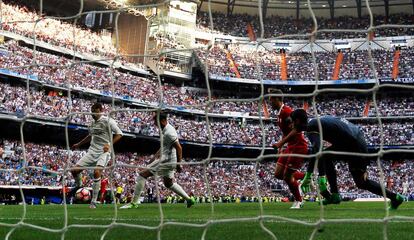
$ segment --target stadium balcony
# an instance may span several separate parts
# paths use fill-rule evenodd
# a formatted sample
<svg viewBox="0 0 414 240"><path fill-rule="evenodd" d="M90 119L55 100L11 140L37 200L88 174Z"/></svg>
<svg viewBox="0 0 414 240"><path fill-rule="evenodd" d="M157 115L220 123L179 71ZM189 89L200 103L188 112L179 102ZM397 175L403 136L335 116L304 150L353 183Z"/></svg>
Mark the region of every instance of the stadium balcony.
<svg viewBox="0 0 414 240"><path fill-rule="evenodd" d="M18 140L23 133L25 141L42 142L66 146L66 136L71 143L78 141L89 133L85 121L78 123L70 122L66 123L65 119L39 115L18 115L8 112L3 112L1 119L1 126L4 137ZM247 157L258 157L264 146L266 154L276 154L270 145L279 134L271 125L265 124L267 134L265 146L260 145L262 136L259 131L260 125L250 123L245 128L230 122L214 122L211 128L212 134L212 140L213 156L228 157L242 156ZM404 152L404 149L412 149L414 145L413 131L414 127L412 121L389 121L383 120L384 158L389 159L396 159L413 157L411 152ZM179 129L180 140L184 148L184 156L205 158L208 154L210 146L204 122L181 119L177 116L171 114L172 124ZM156 131L150 131L145 127L137 132L126 126L134 126L129 120L115 116L125 134L119 145L115 147L117 152L123 152L133 150L150 153L156 151L159 143L159 138ZM359 123L367 138L368 144L375 144L369 147L373 154L379 150L380 136L380 130L373 119L367 122ZM198 126L190 131L187 126ZM141 126L147 125L145 122L141 122ZM43 136L46 131L49 137ZM68 128L68 136L64 133ZM74 118L78 114L73 114ZM403 151L393 151L398 149ZM239 137L241 132L243 136Z"/></svg>
<svg viewBox="0 0 414 240"><path fill-rule="evenodd" d="M374 44L368 45L365 39L351 39L323 40L316 42L312 49L315 55L316 64L314 66L309 41L289 40L275 40L268 43L264 42L257 50L255 44L237 40L233 43L217 42L209 51L197 50L193 56L200 69L197 77L202 78L205 73L206 63L209 67L209 79L237 84L274 86L278 87L289 86L314 86L316 79L315 71L318 70L318 85L336 87L341 85L366 86L375 85L374 68L380 84L394 83L399 84L412 84L414 81L412 77L411 58L413 50L414 40L413 36L401 36L398 44L394 38L386 38L376 39ZM234 60L230 61L224 57L227 51L231 52ZM284 81L282 74L283 64L285 64L286 78ZM369 51L371 51L374 69L369 62ZM236 77L231 68L237 69L241 77ZM285 44L275 49L273 44ZM340 63L337 56L342 56ZM333 71L337 69L337 77ZM280 59L286 59L284 63Z"/></svg>
<svg viewBox="0 0 414 240"><path fill-rule="evenodd" d="M112 96L111 92L111 78L109 69L98 67L91 65L80 64L76 66L86 72L91 72L92 74L75 74L71 68L62 68L59 73L55 71L56 66L50 63L61 62L66 65L73 63L64 57L38 52L38 64L46 65L43 67L30 69L18 67L24 63L30 64L32 60L30 57L31 53L27 48L9 44L2 52L2 60L0 74L7 79L24 80L29 80L32 84L42 86L59 91L67 91L67 84L64 75L74 75L77 77L70 80L72 85L71 91L76 93L90 95L110 101ZM158 84L155 79L147 78L133 75L129 73L115 72L115 77L120 81L115 86L116 95L114 100L141 107L153 108L158 106ZM164 101L163 108L184 114L193 114L204 116L208 98L205 89L195 88L184 88L164 83ZM255 99L252 103L246 102L233 102L235 95L231 91L235 89L231 87L228 91L224 91L228 96L222 97L213 95L214 99L210 106L211 110L208 117L219 117L224 118L228 117L239 118L258 119L259 113L259 101ZM362 116L363 106L367 102L362 98L358 100L359 112L346 115L346 117L355 117ZM301 107L305 105L311 104L310 99L302 98L288 103L296 107ZM298 83L296 92L303 91L310 94L314 90L312 85L305 89ZM259 97L251 93L244 98L253 99ZM409 98L409 93L407 96L402 95L400 99ZM374 116L374 112L370 111L367 116ZM103 74L107 78L97 77ZM406 115L412 115L409 109ZM11 50L16 54L10 55ZM293 87L292 94L295 92L295 87ZM367 100L371 97L364 95ZM317 98L324 102L324 98ZM333 100L328 98L328 102ZM49 69L47 65L51 65Z"/></svg>

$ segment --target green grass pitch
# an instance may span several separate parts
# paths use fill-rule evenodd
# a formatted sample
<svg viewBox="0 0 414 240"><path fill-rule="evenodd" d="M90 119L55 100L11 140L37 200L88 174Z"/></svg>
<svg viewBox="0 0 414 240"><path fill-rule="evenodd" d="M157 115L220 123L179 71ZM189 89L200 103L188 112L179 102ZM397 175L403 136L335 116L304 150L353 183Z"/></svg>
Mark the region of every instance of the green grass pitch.
<svg viewBox="0 0 414 240"><path fill-rule="evenodd" d="M108 225L112 223L115 216L114 205L106 205L100 206L96 209L89 209L87 205L68 205L68 224L77 224L69 228L65 234L65 239L83 240L92 239L100 239L103 233L107 231L105 239L157 239L157 230L134 228L124 225L129 224L138 224L153 228L160 224L160 211L157 204L142 204L138 209L118 210L116 221L119 225L115 225L110 228L91 228L83 226L88 224L101 225ZM163 204L164 223L168 223L161 230L161 239L178 239L182 240L191 239L201 239L205 227L189 226L182 226L171 224L173 222L196 224L204 224L211 220L243 218L253 218L259 215L260 211L258 203L242 203L238 204L214 204L214 213L212 214L210 204L198 204L188 210L183 204ZM9 237L14 240L61 239L62 233L50 233L31 227L30 224L57 230L62 229L64 225L64 209L62 205L41 205L37 206L28 206L24 222ZM383 235L384 224L380 222L373 223L360 222L356 223L326 223L321 231L317 231L315 239L382 239ZM267 233L260 228L260 223L254 219L245 219L248 221L238 222L213 223L209 224L206 232L205 239L271 239ZM385 217L384 202L366 203L344 202L339 205L325 207L324 219L381 219ZM290 203L263 203L264 215L270 215L296 219L310 223L315 223L320 217L320 207L315 203L306 203L304 208L299 210L289 210ZM308 239L315 227L289 222L283 219L264 219L264 225L280 239ZM414 239L414 221L409 219L393 219L387 225L388 239ZM0 223L5 224L15 224L19 222L23 214L23 206L0 206ZM396 211L390 212L390 216L399 216L414 217L414 202L406 202ZM5 226L0 226L0 239L4 239L12 228Z"/></svg>

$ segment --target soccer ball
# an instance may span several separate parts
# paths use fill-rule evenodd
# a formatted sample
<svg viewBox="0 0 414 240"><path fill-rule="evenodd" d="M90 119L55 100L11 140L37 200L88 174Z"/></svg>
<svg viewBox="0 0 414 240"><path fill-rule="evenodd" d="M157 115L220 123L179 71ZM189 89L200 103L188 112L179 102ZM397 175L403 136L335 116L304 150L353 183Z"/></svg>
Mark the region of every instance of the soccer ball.
<svg viewBox="0 0 414 240"><path fill-rule="evenodd" d="M81 188L77 190L75 196L76 200L82 202L86 202L90 200L91 198L91 196L90 191L85 188Z"/></svg>

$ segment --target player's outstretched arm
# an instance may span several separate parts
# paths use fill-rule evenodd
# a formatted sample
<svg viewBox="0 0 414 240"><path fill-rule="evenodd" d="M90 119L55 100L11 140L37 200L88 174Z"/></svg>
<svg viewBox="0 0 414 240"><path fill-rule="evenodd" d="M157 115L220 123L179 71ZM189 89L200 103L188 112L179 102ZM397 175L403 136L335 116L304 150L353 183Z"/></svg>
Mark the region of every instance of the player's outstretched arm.
<svg viewBox="0 0 414 240"><path fill-rule="evenodd" d="M177 163L181 162L182 158L182 147L178 140L174 142L173 147L176 148L177 156ZM180 172L181 170L181 165L177 165L177 171Z"/></svg>
<svg viewBox="0 0 414 240"><path fill-rule="evenodd" d="M119 141L122 137L124 135L120 134L114 134L112 144L113 142L113 145ZM110 146L109 144L105 144L104 147L104 152L108 152L110 150Z"/></svg>
<svg viewBox="0 0 414 240"><path fill-rule="evenodd" d="M124 135L120 134L114 134L113 138L113 142L112 140L113 144L114 144L118 142L122 137Z"/></svg>
<svg viewBox="0 0 414 240"><path fill-rule="evenodd" d="M108 121L111 132L112 130L113 136L112 143L113 145L119 141L122 138L123 134L122 130L119 127L117 123L114 119L110 118L109 119ZM104 147L104 152L108 152L110 150L110 146L109 144L105 144Z"/></svg>
<svg viewBox="0 0 414 240"><path fill-rule="evenodd" d="M276 149L280 149L282 147L288 142L292 139L293 139L296 134L300 132L301 131L299 131L294 128L289 132L289 134L283 138L277 143L272 146Z"/></svg>
<svg viewBox="0 0 414 240"><path fill-rule="evenodd" d="M79 142L73 145L72 145L71 149L73 150L79 148L85 144L90 142L91 140L91 135L89 135L87 136Z"/></svg>

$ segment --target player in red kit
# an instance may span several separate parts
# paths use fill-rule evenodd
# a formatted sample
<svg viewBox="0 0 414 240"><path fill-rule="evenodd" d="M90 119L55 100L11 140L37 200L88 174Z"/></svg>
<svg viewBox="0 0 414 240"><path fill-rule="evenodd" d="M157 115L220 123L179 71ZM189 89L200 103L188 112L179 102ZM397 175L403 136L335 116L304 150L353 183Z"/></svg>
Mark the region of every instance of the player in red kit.
<svg viewBox="0 0 414 240"><path fill-rule="evenodd" d="M299 131L294 128L290 115L293 111L293 109L283 103L283 96L270 96L269 100L273 109L278 111L278 125L284 135L281 140L272 146L280 153L287 154L301 154L305 155L308 154L308 147L302 131ZM278 159L276 166L275 175L276 179L284 180L287 184L291 192L294 196L295 200L291 208L292 209L300 209L303 205L302 197L300 193L298 180L302 179L305 174L299 171L303 163L303 157L283 156ZM269 89L269 93L274 94L284 94L279 89ZM285 150L281 150L286 143L288 144Z"/></svg>
<svg viewBox="0 0 414 240"><path fill-rule="evenodd" d="M105 198L107 190L106 189L109 181L108 178L104 178L101 182L100 195L100 202L103 203L104 203Z"/></svg>

